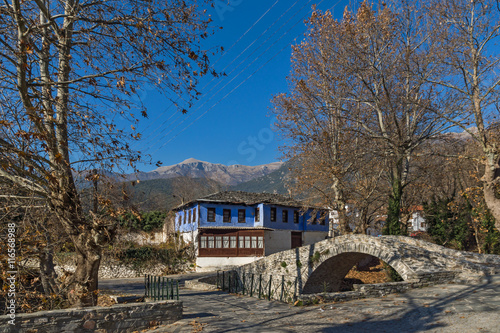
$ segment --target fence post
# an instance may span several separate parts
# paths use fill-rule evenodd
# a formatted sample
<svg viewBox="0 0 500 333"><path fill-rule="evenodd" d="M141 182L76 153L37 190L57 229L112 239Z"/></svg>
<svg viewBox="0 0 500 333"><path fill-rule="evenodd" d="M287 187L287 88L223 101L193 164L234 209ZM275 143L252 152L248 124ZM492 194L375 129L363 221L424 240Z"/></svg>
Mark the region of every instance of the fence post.
<svg viewBox="0 0 500 333"><path fill-rule="evenodd" d="M164 300L165 298L164 287L165 289L165 277L162 277L161 288L161 300Z"/></svg>
<svg viewBox="0 0 500 333"><path fill-rule="evenodd" d="M179 280L176 280L176 299L179 300Z"/></svg>
<svg viewBox="0 0 500 333"><path fill-rule="evenodd" d="M282 275L281 288L280 302L281 300L282 302L284 291L284 275Z"/></svg>
<svg viewBox="0 0 500 333"><path fill-rule="evenodd" d="M245 272L243 272L242 281L242 294L245 295L245 287L246 289L245 280Z"/></svg>
<svg viewBox="0 0 500 333"><path fill-rule="evenodd" d="M220 283L219 278L220 280L219 274L219 270L217 270L217 272L216 285L217 289L221 289L219 287L219 281Z"/></svg>
<svg viewBox="0 0 500 333"><path fill-rule="evenodd" d="M297 289L297 277L295 278L294 287L294 300L296 299Z"/></svg>
<svg viewBox="0 0 500 333"><path fill-rule="evenodd" d="M262 274L259 274L259 289L258 296L259 300L261 298L262 284Z"/></svg>
<svg viewBox="0 0 500 333"><path fill-rule="evenodd" d="M158 296L156 288L157 288L156 283L157 283L156 281L157 277L155 276L153 276L153 301L156 301L156 297Z"/></svg>
<svg viewBox="0 0 500 333"><path fill-rule="evenodd" d="M170 286L171 290L171 298L173 301L174 297L174 289L173 282L174 282L172 278L171 280Z"/></svg>
<svg viewBox="0 0 500 333"><path fill-rule="evenodd" d="M226 272L222 271L222 291L224 291L225 285L225 273Z"/></svg>
<svg viewBox="0 0 500 333"><path fill-rule="evenodd" d="M157 289L158 300L162 299L161 298L161 278L162 277L158 276L158 282L157 280L158 286L157 285L158 291Z"/></svg>
<svg viewBox="0 0 500 333"><path fill-rule="evenodd" d="M271 298L272 286L272 275L270 275L269 280L268 296L268 300L272 299Z"/></svg>
<svg viewBox="0 0 500 333"><path fill-rule="evenodd" d="M254 278L254 273L252 273L251 281L250 294L251 298L253 296L253 292Z"/></svg>
<svg viewBox="0 0 500 333"><path fill-rule="evenodd" d="M228 274L228 293L231 293L231 271L229 271Z"/></svg>

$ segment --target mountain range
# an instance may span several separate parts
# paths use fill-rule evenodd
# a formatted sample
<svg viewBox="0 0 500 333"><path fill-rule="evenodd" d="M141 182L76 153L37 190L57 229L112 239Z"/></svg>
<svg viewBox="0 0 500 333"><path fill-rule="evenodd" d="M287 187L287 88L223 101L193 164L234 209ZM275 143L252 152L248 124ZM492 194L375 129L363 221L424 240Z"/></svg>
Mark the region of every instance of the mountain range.
<svg viewBox="0 0 500 333"><path fill-rule="evenodd" d="M125 180L140 180L133 186L128 186L130 193L131 203L141 210L169 210L182 203L220 191L232 190L286 194L285 182L288 174L288 169L285 163L279 162L255 166L235 165L228 166L206 162L190 158L178 164L158 168L150 172L142 172L126 175Z"/></svg>
<svg viewBox="0 0 500 333"><path fill-rule="evenodd" d="M256 166L234 165L227 166L222 164L215 164L198 160L193 158L191 158L174 165L161 167L149 172L140 172L127 175L127 180L133 180L137 179L141 181L160 179L166 179L179 177L200 178L210 179L221 184L231 186L243 183L259 177L265 176L279 169L283 164L283 162L277 162Z"/></svg>

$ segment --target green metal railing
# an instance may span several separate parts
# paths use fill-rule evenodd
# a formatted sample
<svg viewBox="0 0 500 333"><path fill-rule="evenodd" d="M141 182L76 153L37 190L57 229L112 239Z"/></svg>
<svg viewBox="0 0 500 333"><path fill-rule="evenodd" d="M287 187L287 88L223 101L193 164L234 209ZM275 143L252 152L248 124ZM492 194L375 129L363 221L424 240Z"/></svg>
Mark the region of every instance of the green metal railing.
<svg viewBox="0 0 500 333"><path fill-rule="evenodd" d="M170 279L165 277L157 276L145 275L145 297L150 298L154 301L159 300L179 300L179 280Z"/></svg>
<svg viewBox="0 0 500 333"><path fill-rule="evenodd" d="M217 288L220 290L238 294L247 295L253 297L258 297L259 299L276 300L289 303L293 303L296 299L297 281L296 277L291 281L285 278L285 275L278 276L273 279L273 275L265 276L261 274L249 273L245 272L240 275L234 271L218 271L216 281Z"/></svg>

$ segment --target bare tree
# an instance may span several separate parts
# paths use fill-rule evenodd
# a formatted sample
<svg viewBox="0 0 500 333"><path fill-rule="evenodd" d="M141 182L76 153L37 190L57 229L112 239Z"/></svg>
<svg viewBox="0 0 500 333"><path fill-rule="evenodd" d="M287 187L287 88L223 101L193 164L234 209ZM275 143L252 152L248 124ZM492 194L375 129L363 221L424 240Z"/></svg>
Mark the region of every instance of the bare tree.
<svg viewBox="0 0 500 333"><path fill-rule="evenodd" d="M68 234L76 248L77 268L71 279L67 295L72 304L86 306L96 304L97 275L101 257L101 248L108 222L95 214L91 218L84 215L75 182L75 175L81 175L81 170L105 170L115 167L124 161L132 167L140 159L140 152L131 151L128 141L141 138L132 124L132 131L125 129L120 118L135 122L137 113L147 116L146 109L139 98L132 98L140 86L146 84L159 88L171 99L178 93L188 103L197 93L195 89L198 77L209 72L207 52L200 48L200 39L207 37L207 29L210 18L205 17L193 1L84 1L72 0L50 1L46 0L26 1L14 0L0 5L0 96L1 100L0 139L0 182L20 186L25 192L43 198L58 222L61 230Z"/></svg>
<svg viewBox="0 0 500 333"><path fill-rule="evenodd" d="M463 0L439 0L429 2L426 13L432 20L434 30L432 42L442 51L436 54L436 62L443 66L443 70L428 78L430 82L440 85L447 93L461 102L463 106L459 117L452 117L441 109L435 114L467 132L477 144L482 153L479 159L484 166L484 172L482 178L484 198L488 207L495 219L496 227L500 230L500 129L499 125L500 107L500 53L497 46L500 41L500 3L496 0L467 1Z"/></svg>
<svg viewBox="0 0 500 333"><path fill-rule="evenodd" d="M447 121L434 117L434 111L453 102L424 78L436 70L431 56L433 50L428 41L428 24L417 12L418 8L405 2L390 7L383 4L375 11L364 1L355 14L346 10L344 17L340 22L335 20L330 13L314 12L309 22L309 29L303 42L295 47L292 58L294 69L290 78L292 94L275 96L274 102L278 120L278 128L290 139L291 145L284 148L291 155L296 156L302 154L315 155L317 167L324 166L323 170L329 170L331 189L338 207L344 202L347 185L369 159L377 159L389 186L388 214L386 231L391 234L405 233L400 224L400 216L405 188L411 181L411 164L420 145L448 127Z"/></svg>

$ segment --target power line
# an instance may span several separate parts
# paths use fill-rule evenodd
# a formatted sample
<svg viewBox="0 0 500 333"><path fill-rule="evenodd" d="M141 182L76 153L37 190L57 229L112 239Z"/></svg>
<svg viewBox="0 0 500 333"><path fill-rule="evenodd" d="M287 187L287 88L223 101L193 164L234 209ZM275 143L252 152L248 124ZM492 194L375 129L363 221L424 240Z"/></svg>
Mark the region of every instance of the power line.
<svg viewBox="0 0 500 333"><path fill-rule="evenodd" d="M219 93L233 81L237 78L248 68L263 55L280 40L285 36L301 21L303 17L299 20L288 30L255 59L251 62L242 70L234 77L210 97L187 117L166 133L163 137L165 137L168 135L190 118L197 111L216 96ZM239 67L259 49L271 38L278 32L308 4L313 0L310 0L305 4L291 17L283 24L270 36L257 48L253 51L233 69L230 73L232 73ZM259 39L287 13L298 1L296 1L291 7L276 20L259 36L250 44L253 44ZM220 81L208 91L207 94L211 92L213 89L219 85L221 81ZM162 133L156 135L153 139L157 137L166 130L169 126L160 132ZM248 49L248 47L241 53L234 59L236 59L244 52ZM180 115L173 121L175 122L181 115ZM155 144L160 141L158 139ZM150 148L155 145L154 144L150 146ZM231 63L235 61L233 60Z"/></svg>
<svg viewBox="0 0 500 333"><path fill-rule="evenodd" d="M217 60L211 67L213 68L223 57L225 55L245 36L257 25L259 21L267 15L270 11L280 0L276 0L255 22L227 49ZM148 124L144 130L146 130L157 120L166 112L177 102L181 99L187 103L182 97L178 96L177 100L172 104L171 104L162 112L160 112L156 118ZM168 118L155 130L153 132L157 131L159 127L160 128L172 118L176 113L174 113ZM205 85L201 90L202 90L212 82L216 78L212 78L212 80ZM178 117L173 121L175 122L179 117Z"/></svg>
<svg viewBox="0 0 500 333"><path fill-rule="evenodd" d="M290 45L286 45L281 49L272 57L263 64L256 70L240 83L224 96L220 99L208 109L199 116L193 121L174 136L163 144L158 148L150 154L155 153L166 145L173 140L207 113L222 101L226 98L238 88L266 65L278 55L286 48ZM270 47L274 46L274 45L297 25L301 20L299 20L283 35L262 53L261 55L268 51ZM341 1L339 0L331 7L333 8ZM318 5L325 1L323 0L318 3Z"/></svg>
<svg viewBox="0 0 500 333"><path fill-rule="evenodd" d="M164 133L170 127L175 126L162 137L165 137L191 117L192 112L188 117L174 126L177 121L183 114L179 114L170 124L163 128L160 132L153 136L151 135L164 125L167 121L171 119L173 115L165 121L154 131L150 134L146 145L152 147L147 143L150 143L156 138ZM225 72L227 68L235 62L242 54L248 50L251 45L252 45L263 36L293 8L299 1L298 0L291 6L263 32L228 64L223 68L221 72ZM289 19L283 24L269 37L262 43L234 68L233 68L229 74L230 75L237 69L253 54L264 45L268 42L267 41L279 31L291 20ZM223 81L219 81L204 94L206 96L210 95L210 97L194 110L193 113L197 111L216 96L226 85L213 94L210 94L216 87L220 85ZM295 17L307 4L307 3L298 10L292 17ZM204 88L213 82L215 78L212 78L213 79L200 90L206 89ZM270 9L255 22L258 22L274 5ZM241 71L235 78L243 72ZM229 81L234 81L234 78ZM313 0L309 0L308 3L312 1ZM249 28L245 34L250 30ZM257 23L254 23L253 27Z"/></svg>

